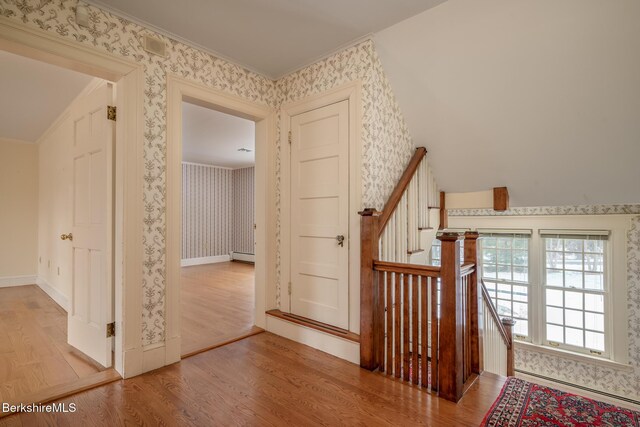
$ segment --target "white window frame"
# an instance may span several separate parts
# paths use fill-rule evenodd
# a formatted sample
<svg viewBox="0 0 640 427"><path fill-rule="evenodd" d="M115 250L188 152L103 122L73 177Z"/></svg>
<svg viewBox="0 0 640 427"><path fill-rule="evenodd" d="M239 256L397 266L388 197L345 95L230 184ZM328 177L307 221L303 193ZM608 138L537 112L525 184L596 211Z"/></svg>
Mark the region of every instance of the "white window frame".
<svg viewBox="0 0 640 427"><path fill-rule="evenodd" d="M527 283L512 281L506 281L503 279L498 279L496 273L496 279L491 281L498 284L502 283L514 286L527 286L527 312L528 316L527 321L527 336L523 336L515 333L515 330L513 336L514 340L524 342L532 342L533 338L533 324L536 320L531 318L532 312L532 301L534 293L534 285L532 281L532 230L528 229L519 230L503 229L479 229L480 238L478 239L479 245L477 245L478 251L478 258L480 262L478 267L479 279L483 278L484 260L484 246L482 242L482 237L508 237L515 238L519 236L526 238L528 243L527 250L527 259L528 279ZM497 308L497 301L492 301L495 307ZM496 268L499 265L496 258ZM498 295L498 291L496 287L496 296ZM510 302L513 303L513 296Z"/></svg>
<svg viewBox="0 0 640 427"><path fill-rule="evenodd" d="M554 238L551 234L566 235L568 239L571 234L574 234L573 238L583 240L584 235L590 235L591 231L587 230L539 230L540 248L540 298L542 314L542 325L540 333L541 344L546 347L557 348L575 353L583 354L604 359L611 359L612 350L615 346L612 328L613 307L612 303L614 290L611 284L611 246L608 238L604 240L603 261L603 269L604 291L600 293L604 296L604 340L605 350L601 352L594 351L588 348L575 346L569 344L556 342L548 339L547 334L547 316L546 289L552 289L564 291L566 290L583 293L592 293L599 294L599 292L591 292L587 289L555 286L548 286L546 282L546 250L545 238ZM609 230L600 230L594 233L609 235ZM585 312L584 308L579 311Z"/></svg>

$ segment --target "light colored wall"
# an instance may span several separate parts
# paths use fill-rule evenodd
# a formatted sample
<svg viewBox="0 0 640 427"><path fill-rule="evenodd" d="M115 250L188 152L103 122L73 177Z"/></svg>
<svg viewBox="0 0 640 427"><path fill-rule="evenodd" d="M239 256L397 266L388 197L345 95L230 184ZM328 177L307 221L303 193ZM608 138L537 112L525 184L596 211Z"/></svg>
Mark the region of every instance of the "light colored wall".
<svg viewBox="0 0 640 427"><path fill-rule="evenodd" d="M38 231L39 236L38 253L38 277L68 300L71 294L72 266L72 253L71 246L68 241L62 241L59 235L69 233L72 229L73 179L72 149L73 131L73 125L69 112L73 102L53 125L38 141L39 194Z"/></svg>
<svg viewBox="0 0 640 427"><path fill-rule="evenodd" d="M640 201L640 170L637 166L640 150L638 139L640 132L640 3L636 0L449 0L435 7L381 31L375 35L376 46L415 140L427 145L440 186L446 192L467 192L508 185L512 206L540 206L633 203Z"/></svg>
<svg viewBox="0 0 640 427"><path fill-rule="evenodd" d="M35 276L37 271L37 246L38 238L37 234L38 190L38 160L37 145L14 140L0 139L0 279L16 278L20 276Z"/></svg>
<svg viewBox="0 0 640 427"><path fill-rule="evenodd" d="M640 345L640 205L580 206L525 208L514 208L504 212L495 212L490 209L458 209L449 211L449 223L451 227L476 228L480 227L495 228L524 228L535 229L542 228L611 229L612 233L609 241L610 251L610 281L615 287L614 298L610 306L614 324L611 332L615 337L617 348L614 357L620 364L602 364L593 359L572 357L561 353L516 344L515 361L516 369L556 379L610 393L619 396L640 400ZM534 288L539 286L539 271L531 271ZM534 244L537 236L533 235L532 250L541 251L539 244Z"/></svg>
<svg viewBox="0 0 640 427"><path fill-rule="evenodd" d="M182 236L182 259L200 258L215 256L228 255L232 249L232 230L230 226L232 222L233 204L233 171L229 169L197 164L183 163L182 168L183 177L182 206L183 227Z"/></svg>
<svg viewBox="0 0 640 427"><path fill-rule="evenodd" d="M403 170L413 150L413 145L396 102L384 77L372 41L366 41L289 75L276 82L190 46L155 33L151 30L102 10L92 5L88 6L94 25L89 29L75 25L75 0L64 0L60 2L40 2L36 0L27 0L25 5L12 2L0 2L0 14L17 24L46 31L85 46L143 64L145 68L144 91L144 185L143 194L144 204L143 245L142 316L143 347L164 342L165 291L166 167L166 77L171 73L218 90L264 105L277 108L284 103L322 92L348 82L360 79L363 83L363 98L362 149L363 161L362 180L363 206L381 208ZM167 42L167 56L163 58L149 54L141 48L140 39L144 34L152 34ZM279 256L276 255L277 305L280 293ZM279 216L279 179L276 175L277 194L268 196L276 199L276 211ZM268 237L279 242L279 220L275 236ZM275 142L279 147L280 139L279 133ZM276 159L276 168L278 172L280 159Z"/></svg>
<svg viewBox="0 0 640 427"><path fill-rule="evenodd" d="M486 190L488 191L483 191L463 193L445 193L445 206L449 209L487 208L493 208L493 190Z"/></svg>
<svg viewBox="0 0 640 427"><path fill-rule="evenodd" d="M254 196L255 178L255 167L251 167L233 170L233 213L232 217L233 221L232 232L232 251L253 254L255 250L254 225L255 221Z"/></svg>

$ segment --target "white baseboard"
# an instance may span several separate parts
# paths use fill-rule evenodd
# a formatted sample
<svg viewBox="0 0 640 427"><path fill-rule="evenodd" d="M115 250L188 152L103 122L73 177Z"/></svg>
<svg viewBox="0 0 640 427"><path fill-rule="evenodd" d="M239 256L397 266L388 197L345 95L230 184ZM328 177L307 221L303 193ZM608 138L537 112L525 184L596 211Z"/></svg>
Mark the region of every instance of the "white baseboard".
<svg viewBox="0 0 640 427"><path fill-rule="evenodd" d="M275 334L309 346L356 364L360 364L360 347L359 343L348 340L310 328L287 321L273 316L267 315L266 326L266 330Z"/></svg>
<svg viewBox="0 0 640 427"><path fill-rule="evenodd" d="M38 276L36 283L41 289L61 307L66 311L68 311L69 302L67 297L63 294L57 289L52 286L45 280L39 277Z"/></svg>
<svg viewBox="0 0 640 427"><path fill-rule="evenodd" d="M214 256L197 258L183 259L181 261L181 267L208 264L224 262L230 261L231 259L230 255L220 255L218 256Z"/></svg>
<svg viewBox="0 0 640 427"><path fill-rule="evenodd" d="M0 277L0 288L9 287L28 285L32 285L36 284L37 276L33 275L34 276L18 276Z"/></svg>
<svg viewBox="0 0 640 427"><path fill-rule="evenodd" d="M231 255L231 259L236 260L255 263L255 254L251 254L236 252L232 252Z"/></svg>

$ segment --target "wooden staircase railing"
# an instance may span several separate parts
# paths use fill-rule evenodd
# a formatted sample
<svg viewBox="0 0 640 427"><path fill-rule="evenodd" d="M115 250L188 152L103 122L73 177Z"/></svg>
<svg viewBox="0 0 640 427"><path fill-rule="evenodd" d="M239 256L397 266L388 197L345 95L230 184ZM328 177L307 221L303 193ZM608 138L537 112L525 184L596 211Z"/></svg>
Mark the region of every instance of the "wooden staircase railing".
<svg viewBox="0 0 640 427"><path fill-rule="evenodd" d="M424 204L410 202L409 197L419 197L421 189L420 177L428 174L420 167L427 150L418 149L386 204L382 213L369 208L361 211L361 306L360 357L362 367L371 370L378 370L396 378L430 389L447 400L458 401L466 388L482 370L483 359L479 304L482 297L477 275L477 232L467 232L463 236L456 233L444 233L437 238L441 241L441 267L380 260L380 248L386 227L395 222L401 222L399 230L406 231L405 235L395 236L396 240L408 239L414 227L419 228L422 217L420 211L415 222L412 210L394 219L396 209L408 206L425 209ZM464 240L464 262L460 263L460 244Z"/></svg>
<svg viewBox="0 0 640 427"><path fill-rule="evenodd" d="M500 318L496 308L482 279L481 278L480 283L482 303L481 307L486 311L486 315L482 316L482 312L479 317L484 319L485 324L483 325L482 330L484 336L482 349L480 349L482 358L487 361L486 366L486 370L501 375L512 376L515 374L513 341L512 329L516 322L511 318Z"/></svg>

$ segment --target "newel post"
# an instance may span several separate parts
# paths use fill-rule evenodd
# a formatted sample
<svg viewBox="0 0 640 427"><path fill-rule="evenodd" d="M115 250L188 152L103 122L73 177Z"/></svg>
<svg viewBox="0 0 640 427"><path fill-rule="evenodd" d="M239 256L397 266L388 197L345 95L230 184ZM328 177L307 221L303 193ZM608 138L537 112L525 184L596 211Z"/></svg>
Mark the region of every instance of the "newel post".
<svg viewBox="0 0 640 427"><path fill-rule="evenodd" d="M470 317L469 321L470 325L470 347L471 372L479 374L483 371L483 342L482 331L479 325L480 314L479 307L481 303L480 299L482 296L479 286L478 273L478 261L477 240L479 237L478 231L469 231L465 233L464 250L464 264L475 264L474 272L469 277L469 294L470 308L469 306Z"/></svg>
<svg viewBox="0 0 640 427"><path fill-rule="evenodd" d="M376 357L376 329L377 295L377 275L373 268L373 262L378 259L378 221L379 213L374 209L366 209L359 213L361 217L361 260L360 283L360 367L370 370L374 370L379 366Z"/></svg>
<svg viewBox="0 0 640 427"><path fill-rule="evenodd" d="M514 376L515 374L514 356L513 339L513 327L517 321L511 318L502 318L501 321L505 329L508 340L507 351L507 376Z"/></svg>
<svg viewBox="0 0 640 427"><path fill-rule="evenodd" d="M460 248L459 235L455 233L445 233L437 238L441 241L441 293L438 368L439 395L448 400L456 402L462 397L464 384L463 339L464 317L462 300L463 294L459 260Z"/></svg>

